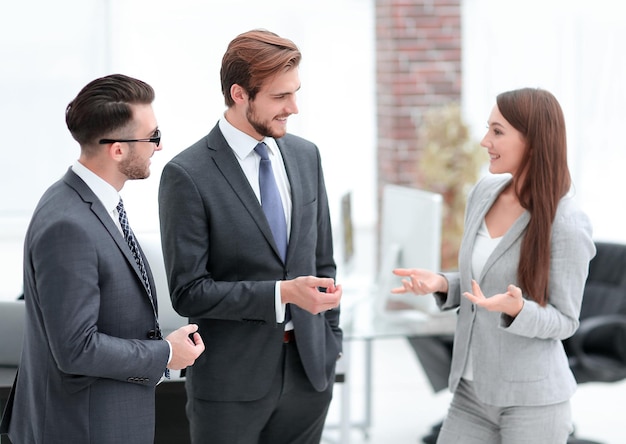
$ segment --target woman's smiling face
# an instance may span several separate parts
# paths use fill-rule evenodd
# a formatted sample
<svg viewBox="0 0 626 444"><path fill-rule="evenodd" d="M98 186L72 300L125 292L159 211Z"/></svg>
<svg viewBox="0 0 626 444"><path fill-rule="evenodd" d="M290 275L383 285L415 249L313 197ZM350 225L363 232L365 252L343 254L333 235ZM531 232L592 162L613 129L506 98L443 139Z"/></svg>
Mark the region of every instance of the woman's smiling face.
<svg viewBox="0 0 626 444"><path fill-rule="evenodd" d="M481 145L487 149L490 159L489 171L493 174L509 173L515 176L521 164L521 162L526 150L526 142L522 133L515 129L502 115L496 104L493 108L488 121L488 128L487 132L481 141Z"/></svg>

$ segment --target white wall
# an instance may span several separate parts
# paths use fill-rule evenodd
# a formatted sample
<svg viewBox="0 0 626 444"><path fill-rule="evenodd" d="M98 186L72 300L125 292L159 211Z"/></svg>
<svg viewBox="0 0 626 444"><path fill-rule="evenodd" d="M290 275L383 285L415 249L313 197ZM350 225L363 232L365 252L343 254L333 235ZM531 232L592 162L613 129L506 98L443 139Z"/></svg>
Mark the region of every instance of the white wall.
<svg viewBox="0 0 626 444"><path fill-rule="evenodd" d="M374 198L375 180L374 41L373 2L368 0L319 0L312 2L284 0L245 1L141 0L13 0L0 3L0 109L2 173L0 177L0 298L12 298L21 291L21 247L26 226L39 197L50 184L62 175L78 156L79 148L67 131L64 120L64 111L67 104L88 81L117 71L145 80L155 88L157 95L154 107L163 135L164 150L153 156L152 176L145 181L129 182L122 192L133 229L138 232L158 230L157 197L158 183L162 167L174 155L209 132L225 108L220 86L219 71L222 56L229 41L238 34L254 28L265 28L293 40L303 52L300 74L302 85L298 98L300 113L290 118L289 131L312 140L321 150L335 229L339 238L339 204L341 195L352 190L356 224L372 226L375 216Z"/></svg>
<svg viewBox="0 0 626 444"><path fill-rule="evenodd" d="M161 168L172 156L207 133L224 109L219 82L219 65L227 43L238 33L261 26L295 41L302 50L300 114L290 118L289 130L317 143L321 149L336 230L339 237L339 200L344 191L353 190L353 210L356 228L369 227L375 222L375 53L373 0L221 0L128 0L6 0L0 3L0 154L0 297L14 297L21 289L21 245L26 224L42 192L77 158L79 149L65 128L64 109L83 85L96 77L117 71L146 80L156 88L155 110L163 133L164 150L153 157L153 174L148 180L128 183L122 193L135 231L154 231L158 227L156 195ZM475 137L480 140L497 92L524 86L538 86L551 90L562 103L568 125L570 162L579 201L592 218L596 239L626 242L625 176L621 171L626 153L622 135L626 120L626 59L623 52L626 39L626 15L620 1L598 0L591 3L581 0L463 0L463 109Z"/></svg>
<svg viewBox="0 0 626 444"><path fill-rule="evenodd" d="M610 0L585 1L581 0L527 0L523 2L508 0L463 0L463 103L464 113L477 139L483 138L488 116L499 92L521 87L540 87L551 91L559 100L564 111L568 132L569 163L578 201L591 218L596 240L626 242L626 185L626 177L622 172L626 159L626 140L623 136L623 129L626 125L626 45L626 7L623 3Z"/></svg>
<svg viewBox="0 0 626 444"><path fill-rule="evenodd" d="M375 185L374 178L375 114L374 109L373 12L369 1L351 0L326 0L311 2L285 0L204 2L185 0L174 2L156 2L152 0L113 1L113 16L118 18L112 28L112 71L124 71L151 83L157 92L155 108L164 136L165 149L153 159L155 177L163 164L178 152L205 135L213 126L225 108L220 86L219 73L222 56L229 41L239 33L255 28L266 28L294 41L304 53L300 73L302 88L298 95L300 114L290 117L289 131L309 139L318 144L322 154L328 190L334 212L338 211L340 195L354 188L356 208L367 223L374 219L373 201L369 198ZM147 205L153 217L144 224L154 224L156 219L156 198L148 199L138 193L135 201L129 200L129 205ZM357 177L354 173L354 164L359 158L365 166ZM126 192L147 187L142 183L128 183ZM155 197L157 180L151 179L150 195Z"/></svg>

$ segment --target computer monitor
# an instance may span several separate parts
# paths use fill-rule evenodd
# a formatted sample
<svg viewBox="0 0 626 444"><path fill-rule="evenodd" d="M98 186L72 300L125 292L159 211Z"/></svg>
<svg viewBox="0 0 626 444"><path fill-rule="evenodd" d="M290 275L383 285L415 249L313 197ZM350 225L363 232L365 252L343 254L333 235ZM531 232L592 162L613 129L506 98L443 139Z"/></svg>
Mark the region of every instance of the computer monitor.
<svg viewBox="0 0 626 444"><path fill-rule="evenodd" d="M352 193L347 191L341 198L341 226L342 230L341 241L342 261L343 267L349 271L352 269L354 260L354 230L352 216Z"/></svg>
<svg viewBox="0 0 626 444"><path fill-rule="evenodd" d="M391 293L392 288L401 286L401 279L392 273L393 268L423 268L438 272L441 265L442 194L396 185L386 185L383 190L381 233L381 257L378 284L379 310L386 315L411 316L411 312L434 314L440 312L432 295L419 296L412 293L397 295Z"/></svg>

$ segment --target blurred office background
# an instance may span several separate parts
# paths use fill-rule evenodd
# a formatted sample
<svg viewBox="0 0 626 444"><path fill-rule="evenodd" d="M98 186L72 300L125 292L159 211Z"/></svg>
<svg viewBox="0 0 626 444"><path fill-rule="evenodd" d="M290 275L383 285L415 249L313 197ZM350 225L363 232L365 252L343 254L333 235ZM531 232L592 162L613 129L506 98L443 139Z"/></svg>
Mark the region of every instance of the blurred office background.
<svg viewBox="0 0 626 444"><path fill-rule="evenodd" d="M523 2L508 0L261 0L57 0L3 0L0 4L0 160L0 300L14 299L21 292L22 242L29 218L42 192L78 158L79 148L65 127L64 111L67 104L91 79L117 71L149 82L158 93L154 107L163 135L164 150L154 155L150 179L127 184L122 192L134 230L138 232L158 232L157 191L161 168L170 158L206 134L225 109L220 90L219 68L227 43L237 34L255 28L266 28L294 41L304 53L300 71L302 86L298 99L300 113L290 118L289 131L314 141L321 150L336 234L340 277L358 281L361 289L376 281L377 267L380 190L386 183L419 186L420 141L417 133L429 108L457 101L474 143L481 139L497 93L524 86L547 88L560 100L567 121L570 162L577 200L592 219L595 239L626 243L624 191L626 100L626 7L613 0L527 0ZM350 192L356 257L347 264L342 241L341 198ZM402 425L416 430L408 439L382 442L412 442L446 410L430 409L422 419L412 409L407 416L420 423ZM401 354L395 366L411 365L408 375L420 371L414 357L401 341L385 351ZM393 407L377 404L384 411L393 411ZM412 387L422 387L418 376ZM422 392L433 396L424 385Z"/></svg>
<svg viewBox="0 0 626 444"><path fill-rule="evenodd" d="M20 242L33 209L43 191L78 157L79 148L65 129L64 108L84 84L96 77L117 71L143 79L154 86L158 95L154 106L163 135L164 150L153 157L152 176L145 181L128 183L123 193L135 231L158 229L156 194L161 168L171 157L206 134L224 110L219 81L220 60L228 42L239 33L256 27L266 28L295 41L302 50L300 113L290 118L289 130L319 144L338 237L340 198L351 191L354 231L371 229L377 225L380 186L389 183L415 185L418 180L411 176L419 160L417 129L427 108L458 100L474 141L480 141L497 92L524 86L541 87L552 91L563 105L568 126L570 161L578 201L592 218L597 239L626 241L623 168L625 152L622 131L626 116L626 59L623 54L626 37L626 8L619 1L515 0L320 0L313 2L295 0L233 1L98 0L4 1L0 6L0 126L2 130L0 187L1 297L10 297L20 291L20 249L10 243Z"/></svg>

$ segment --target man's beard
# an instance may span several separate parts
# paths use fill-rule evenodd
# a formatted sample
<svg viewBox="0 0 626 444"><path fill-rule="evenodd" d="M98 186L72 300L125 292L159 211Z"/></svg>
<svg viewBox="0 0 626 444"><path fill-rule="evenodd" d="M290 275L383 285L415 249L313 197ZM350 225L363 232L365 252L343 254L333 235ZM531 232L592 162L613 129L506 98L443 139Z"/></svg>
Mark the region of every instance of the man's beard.
<svg viewBox="0 0 626 444"><path fill-rule="evenodd" d="M253 102L250 102L248 108L246 112L246 117L249 123L257 133L265 137L279 138L285 135L286 132L278 133L273 130L270 125L271 121L269 123L260 121L256 119L256 110Z"/></svg>
<svg viewBox="0 0 626 444"><path fill-rule="evenodd" d="M150 176L150 171L148 167L139 163L139 159L136 155L134 147L130 148L129 156L125 160L120 163L119 167L119 171L123 174L130 180L144 179Z"/></svg>

